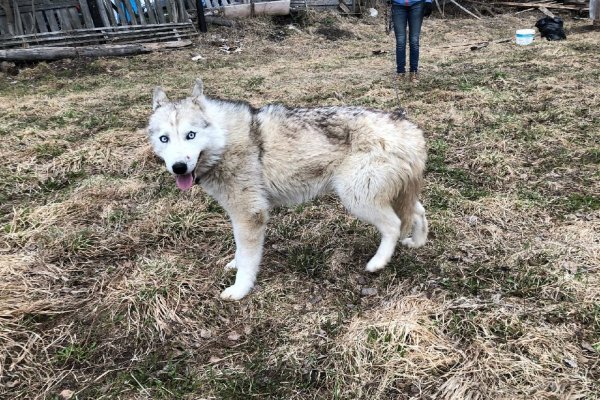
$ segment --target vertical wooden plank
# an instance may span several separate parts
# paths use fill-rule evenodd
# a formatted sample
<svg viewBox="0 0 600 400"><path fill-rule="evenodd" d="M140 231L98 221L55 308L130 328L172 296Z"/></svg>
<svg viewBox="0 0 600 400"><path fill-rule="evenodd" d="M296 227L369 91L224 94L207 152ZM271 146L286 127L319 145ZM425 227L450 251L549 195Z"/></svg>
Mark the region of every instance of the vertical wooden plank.
<svg viewBox="0 0 600 400"><path fill-rule="evenodd" d="M166 22L176 22L176 16L173 9L171 0L162 0L166 3L167 11L168 16L167 17Z"/></svg>
<svg viewBox="0 0 600 400"><path fill-rule="evenodd" d="M115 12L116 12L114 8L113 7L113 3L109 0L105 0L103 1L106 7L106 10L110 23L108 26L116 26L118 25L117 18Z"/></svg>
<svg viewBox="0 0 600 400"><path fill-rule="evenodd" d="M157 22L155 12L151 4L150 5L150 0L141 0L143 1L143 5L146 7L148 15L148 19L150 24L156 24Z"/></svg>
<svg viewBox="0 0 600 400"><path fill-rule="evenodd" d="M123 0L122 3L124 3L126 7L127 13L128 14L129 14L130 19L128 23L131 25L137 25L139 24L135 14L131 5L131 1L129 0Z"/></svg>
<svg viewBox="0 0 600 400"><path fill-rule="evenodd" d="M108 16L105 4L103 0L96 0L97 7L104 26L106 27L110 27L111 25L111 21Z"/></svg>
<svg viewBox="0 0 600 400"><path fill-rule="evenodd" d="M123 7L123 1L121 0L117 0L113 3L116 5L119 18L120 25L124 26L128 25L125 13Z"/></svg>
<svg viewBox="0 0 600 400"><path fill-rule="evenodd" d="M173 0L171 1L174 15L176 18L177 19L172 22L179 22L182 20L183 16L180 5L178 0Z"/></svg>
<svg viewBox="0 0 600 400"><path fill-rule="evenodd" d="M80 0L79 3L84 22L84 24L86 28L93 28L95 27L91 15L87 1L88 0Z"/></svg>
<svg viewBox="0 0 600 400"><path fill-rule="evenodd" d="M185 7L184 0L177 0L178 13L179 17L179 22L184 22L188 21L188 14Z"/></svg>
<svg viewBox="0 0 600 400"><path fill-rule="evenodd" d="M6 35L9 33L8 30L7 22L6 17L2 16L0 16L0 34L2 35Z"/></svg>
<svg viewBox="0 0 600 400"><path fill-rule="evenodd" d="M50 27L50 31L53 32L59 31L59 27L57 21L56 14L55 16L54 10L48 10L43 13L46 15L46 18Z"/></svg>
<svg viewBox="0 0 600 400"><path fill-rule="evenodd" d="M158 22L161 23L166 23L166 21L164 11L162 5L162 3L165 1L163 0L155 0L154 6L156 10L157 18Z"/></svg>
<svg viewBox="0 0 600 400"><path fill-rule="evenodd" d="M23 34L27 34L31 33L30 30L30 25L31 25L27 14L25 13L21 14L19 11L19 17L21 21L21 25Z"/></svg>
<svg viewBox="0 0 600 400"><path fill-rule="evenodd" d="M66 23L64 19L64 15L62 14L60 9L56 9L52 10L55 14L59 26L59 30L67 30L66 25Z"/></svg>
<svg viewBox="0 0 600 400"><path fill-rule="evenodd" d="M44 18L44 14L40 11L39 10L36 14L37 28L39 32L44 33L48 32L47 25L47 24Z"/></svg>
<svg viewBox="0 0 600 400"><path fill-rule="evenodd" d="M146 19L145 17L143 8L141 3L140 0L135 0L136 7L138 11L139 21L142 25L146 25Z"/></svg>
<svg viewBox="0 0 600 400"><path fill-rule="evenodd" d="M14 20L14 14L12 10L12 4L10 1L6 1L4 5L5 13L5 17L3 17L3 25L5 29L6 34L10 35L14 35L15 33Z"/></svg>
<svg viewBox="0 0 600 400"><path fill-rule="evenodd" d="M590 0L589 9L589 14L590 18L592 21L593 25L597 25L600 24L600 0Z"/></svg>
<svg viewBox="0 0 600 400"><path fill-rule="evenodd" d="M188 13L189 15L193 14L191 13L196 11L196 4L194 4L194 0L183 0L183 5Z"/></svg>
<svg viewBox="0 0 600 400"><path fill-rule="evenodd" d="M35 33L35 21L31 13L22 13L21 16L23 26L23 30L24 34L30 34Z"/></svg>
<svg viewBox="0 0 600 400"><path fill-rule="evenodd" d="M14 0L13 1L13 6L14 19L15 33L18 35L23 35L24 33L23 25L20 12L19 11L18 3Z"/></svg>
<svg viewBox="0 0 600 400"><path fill-rule="evenodd" d="M66 9L58 9L59 20L61 24L61 30L71 30L74 28L73 27L70 21L70 17Z"/></svg>
<svg viewBox="0 0 600 400"><path fill-rule="evenodd" d="M172 22L179 22L183 18L183 14L180 12L180 8L178 2L178 0L172 0L169 2L171 2L173 10L174 17L177 18Z"/></svg>
<svg viewBox="0 0 600 400"><path fill-rule="evenodd" d="M83 27L81 23L81 20L76 8L74 7L70 7L66 10L70 18L71 25L72 25L74 29L80 29Z"/></svg>
<svg viewBox="0 0 600 400"><path fill-rule="evenodd" d="M40 32L37 30L37 26L35 14L33 12L29 12L27 15L28 20L30 20L31 28L30 27L29 33L35 33Z"/></svg>

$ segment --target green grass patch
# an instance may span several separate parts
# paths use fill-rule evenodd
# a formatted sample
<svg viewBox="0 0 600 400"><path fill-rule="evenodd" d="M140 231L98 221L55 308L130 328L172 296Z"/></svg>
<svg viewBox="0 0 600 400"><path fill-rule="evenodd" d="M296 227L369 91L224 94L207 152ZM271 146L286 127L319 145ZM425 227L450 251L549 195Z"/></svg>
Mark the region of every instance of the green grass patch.
<svg viewBox="0 0 600 400"><path fill-rule="evenodd" d="M91 359L95 354L97 345L94 341L93 343L71 343L61 349L57 351L55 357L56 363L63 365L76 363L80 364Z"/></svg>
<svg viewBox="0 0 600 400"><path fill-rule="evenodd" d="M42 182L38 182L38 186L42 193L45 194L62 191L74 185L84 179L87 175L85 171L72 171L74 172L69 172L63 176L52 176L48 179Z"/></svg>
<svg viewBox="0 0 600 400"><path fill-rule="evenodd" d="M264 83L265 79L265 77L261 76L255 76L246 80L245 84L244 82L244 87L248 90L257 90Z"/></svg>
<svg viewBox="0 0 600 400"><path fill-rule="evenodd" d="M290 269L305 276L316 279L322 276L328 264L330 249L325 249L316 247L310 244L301 244L296 246L292 246L286 250L286 266Z"/></svg>
<svg viewBox="0 0 600 400"><path fill-rule="evenodd" d="M50 143L44 143L37 145L34 149L35 155L41 159L50 160L62 154L65 150L64 146L56 144Z"/></svg>
<svg viewBox="0 0 600 400"><path fill-rule="evenodd" d="M563 203L565 208L568 212L587 211L595 211L600 209L600 196L596 195L588 194L574 193L563 199Z"/></svg>

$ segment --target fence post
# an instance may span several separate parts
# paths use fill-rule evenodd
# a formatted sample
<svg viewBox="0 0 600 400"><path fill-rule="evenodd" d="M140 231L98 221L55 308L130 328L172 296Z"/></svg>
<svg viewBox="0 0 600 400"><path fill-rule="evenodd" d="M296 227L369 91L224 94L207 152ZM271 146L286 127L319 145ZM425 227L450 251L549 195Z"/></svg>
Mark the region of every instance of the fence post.
<svg viewBox="0 0 600 400"><path fill-rule="evenodd" d="M96 0L96 5L104 27L110 27L111 25L105 6L104 1L102 0ZM112 13L112 10L109 11Z"/></svg>

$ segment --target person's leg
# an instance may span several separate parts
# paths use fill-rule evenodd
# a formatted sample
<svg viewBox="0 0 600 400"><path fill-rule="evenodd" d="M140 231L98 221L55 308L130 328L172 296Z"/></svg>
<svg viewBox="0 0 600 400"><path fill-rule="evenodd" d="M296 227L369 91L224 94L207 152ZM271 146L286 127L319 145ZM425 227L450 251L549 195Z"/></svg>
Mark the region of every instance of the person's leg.
<svg viewBox="0 0 600 400"><path fill-rule="evenodd" d="M405 73L406 63L406 33L408 10L407 6L397 5L392 5L392 17L396 41L396 61L397 67L396 71L399 75Z"/></svg>
<svg viewBox="0 0 600 400"><path fill-rule="evenodd" d="M423 1L409 7L407 19L408 20L409 36L410 58L410 71L415 73L418 71L419 59L419 50L420 34L424 13L425 2Z"/></svg>

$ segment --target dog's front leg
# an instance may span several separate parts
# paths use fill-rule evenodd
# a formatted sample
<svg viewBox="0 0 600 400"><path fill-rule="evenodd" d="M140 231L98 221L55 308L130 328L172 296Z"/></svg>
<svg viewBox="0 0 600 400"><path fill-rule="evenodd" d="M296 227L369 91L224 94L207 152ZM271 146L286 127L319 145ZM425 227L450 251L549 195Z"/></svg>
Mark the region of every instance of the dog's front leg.
<svg viewBox="0 0 600 400"><path fill-rule="evenodd" d="M267 218L267 212L261 211L253 214L240 216L232 216L232 221L234 234L236 245L234 264L237 270L235 284L227 288L221 293L221 298L228 300L239 300L246 296L252 289L254 285L262 256L265 230Z"/></svg>

